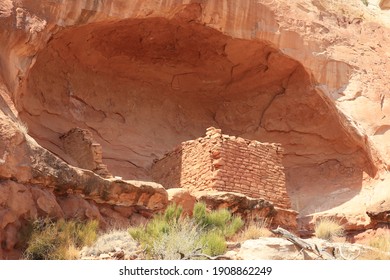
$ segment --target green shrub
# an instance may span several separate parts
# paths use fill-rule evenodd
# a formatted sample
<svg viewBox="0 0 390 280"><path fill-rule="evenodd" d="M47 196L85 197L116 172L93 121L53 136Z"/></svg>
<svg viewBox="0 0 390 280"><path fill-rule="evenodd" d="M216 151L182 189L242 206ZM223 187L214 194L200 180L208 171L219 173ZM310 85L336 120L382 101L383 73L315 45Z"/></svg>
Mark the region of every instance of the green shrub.
<svg viewBox="0 0 390 280"><path fill-rule="evenodd" d="M208 231L201 236L200 242L202 246L202 252L208 255L213 256L214 256L220 255L226 252L227 247L225 238L215 231Z"/></svg>
<svg viewBox="0 0 390 280"><path fill-rule="evenodd" d="M204 203L196 203L193 210L193 218L186 218L182 216L182 208L175 205L170 205L162 215L157 215L145 226L129 228L130 235L141 244L149 258L160 259L179 259L185 257L199 249L204 253L212 255L223 254L226 249L226 238L234 235L244 224L241 218L233 216L228 210L224 209L208 212Z"/></svg>
<svg viewBox="0 0 390 280"><path fill-rule="evenodd" d="M231 213L226 209L218 209L220 210L213 211L209 213L206 214L205 218L205 222L206 226L213 227L223 230L231 219Z"/></svg>
<svg viewBox="0 0 390 280"><path fill-rule="evenodd" d="M62 219L56 222L46 219L44 220L38 220L32 223L32 229L31 234L27 242L27 247L24 253L25 259L46 260L54 260L75 259L77 255L75 251L83 246L92 244L97 238L98 221L90 221L84 224L80 222L72 221L66 221Z"/></svg>
<svg viewBox="0 0 390 280"><path fill-rule="evenodd" d="M225 209L219 209L208 213L206 209L206 205L203 203L196 203L193 211L195 220L199 225L203 226L208 230L215 230L219 231L222 235L226 237L230 237L234 235L244 224L244 223L240 217L236 217L231 214L229 210Z"/></svg>
<svg viewBox="0 0 390 280"><path fill-rule="evenodd" d="M201 231L198 226L194 224L193 220L187 219L183 219L178 223L173 223L168 233L163 233L160 238L159 238L154 241L151 253L153 259L171 260L178 259L182 259L187 257L197 250L200 246L199 241Z"/></svg>
<svg viewBox="0 0 390 280"><path fill-rule="evenodd" d="M179 221L182 213L182 208L173 204L168 206L164 213L156 215L146 226L133 227L129 228L128 232L135 240L139 242L149 255L153 255L154 242L161 239L163 235L168 235Z"/></svg>
<svg viewBox="0 0 390 280"><path fill-rule="evenodd" d="M225 229L225 236L229 238L236 234L244 225L244 224L243 220L239 217L235 216L234 218L233 216L228 225Z"/></svg>
<svg viewBox="0 0 390 280"><path fill-rule="evenodd" d="M201 202L199 202L195 204L193 210L193 217L198 224L202 226L205 226L206 216L207 213L206 204Z"/></svg>
<svg viewBox="0 0 390 280"><path fill-rule="evenodd" d="M177 204L169 204L164 213L164 219L169 223L174 223L178 222L182 214L183 210L184 209L180 206L175 205Z"/></svg>
<svg viewBox="0 0 390 280"><path fill-rule="evenodd" d="M128 231L132 238L140 243L147 254L152 254L153 246L154 242L159 239L164 235L162 234L168 234L170 228L169 224L160 214L153 219L145 226L133 227L129 228Z"/></svg>

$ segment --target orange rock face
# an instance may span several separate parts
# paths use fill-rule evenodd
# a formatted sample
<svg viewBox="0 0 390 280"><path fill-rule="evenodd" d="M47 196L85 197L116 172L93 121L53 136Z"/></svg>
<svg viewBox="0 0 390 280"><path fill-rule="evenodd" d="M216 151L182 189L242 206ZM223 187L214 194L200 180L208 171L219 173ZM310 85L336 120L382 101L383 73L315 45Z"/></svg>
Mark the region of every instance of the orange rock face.
<svg viewBox="0 0 390 280"><path fill-rule="evenodd" d="M115 205L130 207L138 203L153 212L163 208L167 202L166 191L160 185L126 180L152 180L151 167L155 161L181 143L202 136L206 128L211 126L221 129L227 134L261 142L280 143L284 149L283 159L286 187L293 209L298 211L302 229L306 228L315 214L338 215L357 228L365 228L372 225L366 210L383 200L389 202L390 123L389 119L390 25L387 1L371 1L367 7L360 1L303 1L268 0L250 1L180 1L126 1L122 0L62 2L4 0L0 4L0 124L0 177L23 185L34 184L57 195L71 195L68 210L77 205L73 196L83 194L94 203L109 204L106 213L128 216L114 209ZM104 180L95 174L71 166L76 164L60 137L75 127L90 130L92 138L103 147L99 164L124 180ZM47 197L34 206L47 213L57 208ZM27 125L29 134L35 141L24 137L19 119ZM138 190L148 195L134 196Z"/></svg>

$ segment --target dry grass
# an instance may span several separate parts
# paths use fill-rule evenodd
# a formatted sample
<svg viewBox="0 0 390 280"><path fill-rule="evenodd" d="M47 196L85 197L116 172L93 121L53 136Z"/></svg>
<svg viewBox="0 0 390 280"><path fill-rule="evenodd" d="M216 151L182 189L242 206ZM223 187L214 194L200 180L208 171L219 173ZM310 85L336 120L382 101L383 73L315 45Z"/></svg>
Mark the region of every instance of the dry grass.
<svg viewBox="0 0 390 280"><path fill-rule="evenodd" d="M39 219L32 222L29 233L26 233L27 247L24 253L25 259L42 260L58 260L77 259L79 255L79 248L80 248L86 245L90 245L97 239L98 221L89 221L85 223L73 221L66 221L62 219L57 221L52 221L49 219Z"/></svg>
<svg viewBox="0 0 390 280"><path fill-rule="evenodd" d="M378 236L377 236L370 240L369 243L370 246L378 249L385 252L389 252L390 250L390 234L388 233L389 234L385 234Z"/></svg>
<svg viewBox="0 0 390 280"><path fill-rule="evenodd" d="M374 260L390 260L390 235L389 233L373 237L367 244L375 249L364 253L361 257L361 259Z"/></svg>
<svg viewBox="0 0 390 280"><path fill-rule="evenodd" d="M235 239L237 240L235 241L243 241L251 239L257 239L263 237L268 237L272 236L272 232L267 228L270 226L271 222L269 219L265 218L257 221L255 220L250 220L250 221L244 229L244 230L239 233Z"/></svg>
<svg viewBox="0 0 390 280"><path fill-rule="evenodd" d="M385 252L379 250L377 251L372 251L374 250L366 252L359 257L359 259L364 260L390 260L390 255L385 253Z"/></svg>
<svg viewBox="0 0 390 280"><path fill-rule="evenodd" d="M343 226L339 224L339 222L332 218L322 218L316 223L315 228L315 236L318 238L324 239L326 240L333 241L335 238L344 236L344 230Z"/></svg>
<svg viewBox="0 0 390 280"><path fill-rule="evenodd" d="M69 244L68 246L63 253L64 257L64 259L69 260L78 260L80 257L80 249L78 248L73 244Z"/></svg>
<svg viewBox="0 0 390 280"><path fill-rule="evenodd" d="M18 119L18 120L14 122L14 124L17 130L21 132L22 133L24 134L22 135L27 135L28 133L28 128L27 124L26 124L22 121Z"/></svg>

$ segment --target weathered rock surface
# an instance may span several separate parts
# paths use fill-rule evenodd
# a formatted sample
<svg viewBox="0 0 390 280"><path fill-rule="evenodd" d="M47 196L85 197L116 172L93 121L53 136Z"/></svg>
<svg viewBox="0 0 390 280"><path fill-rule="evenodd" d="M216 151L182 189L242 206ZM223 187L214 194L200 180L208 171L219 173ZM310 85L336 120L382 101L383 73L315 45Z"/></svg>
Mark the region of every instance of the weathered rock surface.
<svg viewBox="0 0 390 280"><path fill-rule="evenodd" d="M282 238L269 237L252 240L246 240L241 246L239 251L236 256L238 259L249 260L317 260L321 258L312 253L307 251L301 252L296 248L294 244ZM353 260L361 257L370 252L375 251L375 249L371 247L359 244L343 243L332 243L317 239L309 239L305 241L316 246L321 252L325 251L329 253L323 255L325 259Z"/></svg>
<svg viewBox="0 0 390 280"><path fill-rule="evenodd" d="M390 9L390 1L388 0L380 0L380 1L379 5L381 9Z"/></svg>
<svg viewBox="0 0 390 280"><path fill-rule="evenodd" d="M237 255L237 258L241 259L250 260L272 259L276 260L291 259L302 259L302 255L298 254L294 244L284 239L273 237L269 237L253 240L247 240L241 245L240 250Z"/></svg>
<svg viewBox="0 0 390 280"><path fill-rule="evenodd" d="M215 191L200 191L192 193L196 198L199 201L206 203L207 207L212 210L223 208L228 208L233 214L237 214L245 219L260 218L268 218L272 220L272 225L277 226L279 225L292 231L297 231L297 212L287 209L283 209L279 207L275 207L272 203L264 199L252 198L239 193Z"/></svg>
<svg viewBox="0 0 390 280"><path fill-rule="evenodd" d="M189 191L185 189L181 188L172 188L167 190L169 203L175 203L176 205L180 205L183 209L183 213L190 215L192 215L193 209L195 204L197 200L196 200L195 196L191 195Z"/></svg>
<svg viewBox="0 0 390 280"><path fill-rule="evenodd" d="M59 213L51 195L66 198L60 203L79 205L77 199L88 199L92 208L84 207L84 216L96 216L92 205L105 205L106 215L133 211L134 204L138 207L129 217L138 221L167 204L167 193L160 185L116 179L104 180L93 172L73 167L61 160L71 161L59 136L76 127L90 130L94 139L103 146L102 162L114 174L126 179L149 180L151 163L181 142L201 136L206 128L212 126L223 129L226 133L264 142L281 143L284 149L283 165L286 173L286 182L293 209L299 212L300 226L307 229L314 214L343 216L351 228L367 228L373 225L371 220L386 221L389 207L380 201L389 201L390 131L389 113L390 29L388 1L369 0L369 6L355 0L311 1L260 0L256 1L190 1L130 1L118 0L96 1L58 1L2 0L0 4L0 148L0 176L6 189L14 184L27 189L19 193L33 196L30 212L15 207L15 213ZM29 133L39 144L29 137L19 119L27 124ZM119 211L114 205L126 207ZM13 227L6 235L12 237Z"/></svg>
<svg viewBox="0 0 390 280"><path fill-rule="evenodd" d="M115 179L105 179L88 170L80 169L69 165L59 158L38 145L27 133L22 124L14 122L0 111L0 155L1 159L0 166L0 258L15 258L20 247L18 233L25 223L39 217L89 219L95 219L100 221L102 226L129 226L133 215L140 215L148 218L155 212L163 210L168 202L168 196L166 191L162 186L152 182L126 181Z"/></svg>
<svg viewBox="0 0 390 280"><path fill-rule="evenodd" d="M383 224L389 224L390 222L390 201L388 200L383 200L375 204L370 206L367 210L367 214L371 219L373 222Z"/></svg>

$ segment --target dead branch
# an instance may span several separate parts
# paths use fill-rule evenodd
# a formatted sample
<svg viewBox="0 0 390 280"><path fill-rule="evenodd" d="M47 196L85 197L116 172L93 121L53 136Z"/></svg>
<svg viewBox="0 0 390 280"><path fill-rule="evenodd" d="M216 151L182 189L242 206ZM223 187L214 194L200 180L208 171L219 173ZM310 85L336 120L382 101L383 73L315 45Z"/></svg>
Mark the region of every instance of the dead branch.
<svg viewBox="0 0 390 280"><path fill-rule="evenodd" d="M343 258L345 260L354 260L358 258L360 256L361 252L360 248L358 248L358 251L356 255L352 257L351 256L347 257L346 257L342 251L342 248L340 244L339 246L339 253L342 259Z"/></svg>
<svg viewBox="0 0 390 280"><path fill-rule="evenodd" d="M225 255L211 256L201 253L200 254L201 248L197 248L190 254L186 256L183 253L179 252L180 255L182 260L189 260L194 258L198 258L202 257L207 259L210 260L232 260L231 258Z"/></svg>
<svg viewBox="0 0 390 280"><path fill-rule="evenodd" d="M326 252L321 252L315 244L311 244L307 242L288 231L280 227L276 229L271 231L276 234L280 235L295 245L300 252L308 251L314 254L322 259L333 259L335 258Z"/></svg>
<svg viewBox="0 0 390 280"><path fill-rule="evenodd" d="M211 256L210 256L206 254L199 253L195 254L192 254L184 258L184 260L189 260L195 258L204 257L202 258L207 258L209 260L232 260L231 258L225 255Z"/></svg>

